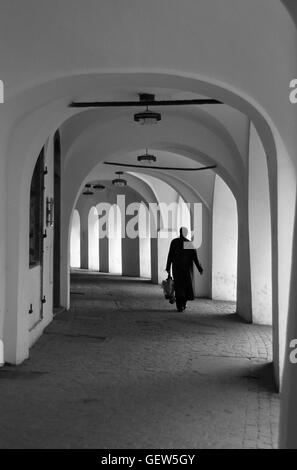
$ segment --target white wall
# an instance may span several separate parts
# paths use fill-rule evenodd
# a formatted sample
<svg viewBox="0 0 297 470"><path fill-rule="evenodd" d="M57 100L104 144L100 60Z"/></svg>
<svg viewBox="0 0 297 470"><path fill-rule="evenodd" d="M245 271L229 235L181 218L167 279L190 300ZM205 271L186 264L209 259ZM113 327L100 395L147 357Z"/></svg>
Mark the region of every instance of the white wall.
<svg viewBox="0 0 297 470"><path fill-rule="evenodd" d="M142 208L139 212L138 222L139 224L139 255L140 259L139 263L140 271L140 277L148 278L151 279L152 270L151 267L151 246L150 229L151 231L150 222L150 216L149 212L143 203Z"/></svg>
<svg viewBox="0 0 297 470"><path fill-rule="evenodd" d="M213 299L236 301L237 279L237 250L238 228L237 211L235 198L230 190L221 178L217 175L214 190L213 213L213 233L212 284L212 295Z"/></svg>
<svg viewBox="0 0 297 470"><path fill-rule="evenodd" d="M88 218L88 267L90 270L99 271L100 267L99 248L99 226L98 213L96 207L91 207Z"/></svg>
<svg viewBox="0 0 297 470"><path fill-rule="evenodd" d="M271 230L270 199L267 164L265 151L255 128L251 124L250 134L249 157L249 225L251 270L252 302L253 322L263 324L272 324L272 282L271 259Z"/></svg>
<svg viewBox="0 0 297 470"><path fill-rule="evenodd" d="M80 234L81 236L80 218L79 214L77 210L74 210L72 220L72 222L70 240L70 267L75 268L80 268L81 266L81 243L80 241L81 239Z"/></svg>
<svg viewBox="0 0 297 470"><path fill-rule="evenodd" d="M139 238L139 245L140 265L140 277L151 279L151 242L150 237L145 237L147 238Z"/></svg>
<svg viewBox="0 0 297 470"><path fill-rule="evenodd" d="M122 219L120 210L117 205L113 205L109 211L108 224L108 230L109 252L109 273L122 275Z"/></svg>

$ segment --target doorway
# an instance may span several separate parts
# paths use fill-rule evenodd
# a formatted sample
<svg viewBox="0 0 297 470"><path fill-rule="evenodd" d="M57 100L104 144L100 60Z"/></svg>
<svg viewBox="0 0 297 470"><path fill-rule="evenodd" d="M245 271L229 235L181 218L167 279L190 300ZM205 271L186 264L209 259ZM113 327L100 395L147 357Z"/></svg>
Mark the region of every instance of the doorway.
<svg viewBox="0 0 297 470"><path fill-rule="evenodd" d="M60 134L58 130L54 137L54 214L54 227L53 270L54 274L53 279L53 308L60 308L60 271L61 249L61 151Z"/></svg>

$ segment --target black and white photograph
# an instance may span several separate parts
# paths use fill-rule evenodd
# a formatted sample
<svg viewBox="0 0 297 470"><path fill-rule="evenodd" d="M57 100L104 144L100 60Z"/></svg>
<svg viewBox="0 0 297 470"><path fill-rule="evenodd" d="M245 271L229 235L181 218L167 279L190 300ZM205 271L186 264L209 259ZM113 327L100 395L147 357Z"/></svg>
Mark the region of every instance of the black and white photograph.
<svg viewBox="0 0 297 470"><path fill-rule="evenodd" d="M280 449L297 449L297 0L0 0L0 451L46 451L49 459L58 451L82 463L85 468L183 465L204 468L217 453L228 449L228 463L237 449L252 457L254 450L265 451L265 459Z"/></svg>

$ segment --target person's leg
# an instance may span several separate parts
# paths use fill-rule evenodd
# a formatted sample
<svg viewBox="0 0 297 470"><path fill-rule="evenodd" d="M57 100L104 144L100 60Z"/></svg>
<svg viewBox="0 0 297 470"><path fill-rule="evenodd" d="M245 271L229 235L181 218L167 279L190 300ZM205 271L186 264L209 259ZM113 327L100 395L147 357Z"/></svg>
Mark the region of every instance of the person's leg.
<svg viewBox="0 0 297 470"><path fill-rule="evenodd" d="M176 307L179 312L183 311L183 302L182 298L178 297L176 297Z"/></svg>

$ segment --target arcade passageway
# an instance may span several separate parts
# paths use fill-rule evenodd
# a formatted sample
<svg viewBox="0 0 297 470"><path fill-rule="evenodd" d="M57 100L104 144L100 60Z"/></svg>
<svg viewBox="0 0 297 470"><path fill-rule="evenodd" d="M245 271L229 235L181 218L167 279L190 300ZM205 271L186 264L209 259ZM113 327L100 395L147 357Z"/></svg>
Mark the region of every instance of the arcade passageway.
<svg viewBox="0 0 297 470"><path fill-rule="evenodd" d="M278 397L273 386L271 360L272 327L245 323L235 313L235 303L196 298L184 313L179 313L163 299L161 287L144 280L80 271L72 273L71 296L71 309L58 314L32 349L29 359L19 367L7 366L1 369L0 448L272 448L277 446L278 408Z"/></svg>

